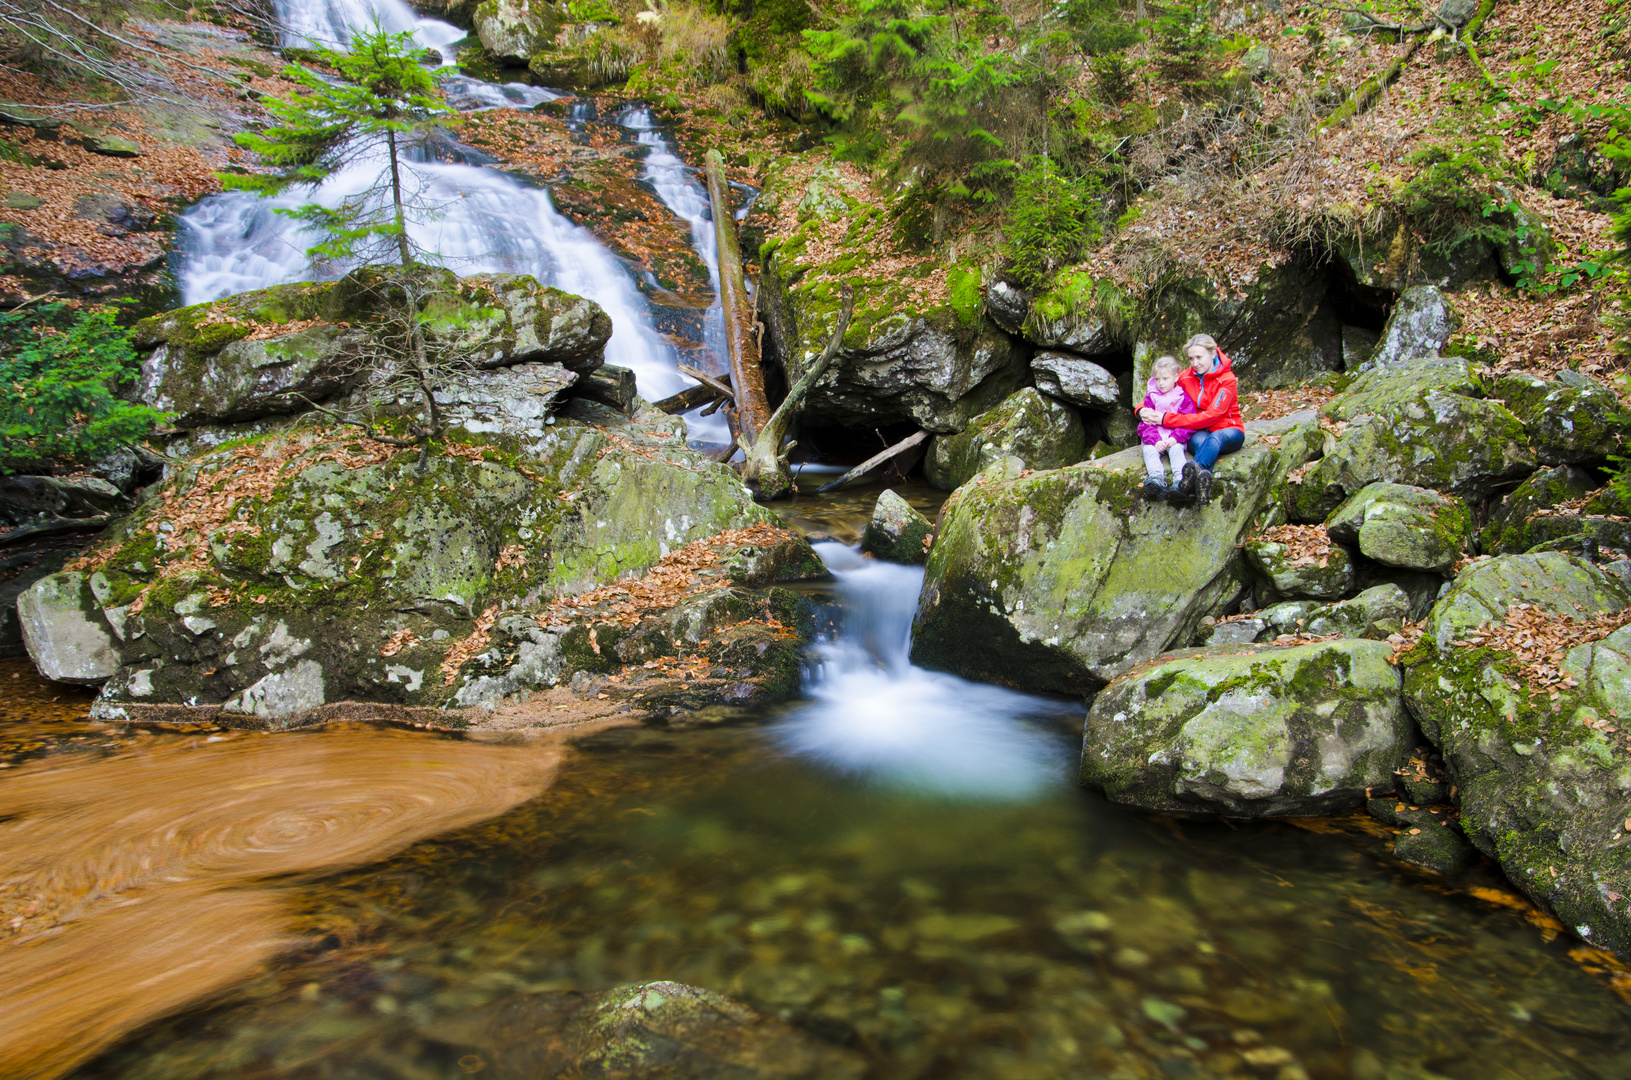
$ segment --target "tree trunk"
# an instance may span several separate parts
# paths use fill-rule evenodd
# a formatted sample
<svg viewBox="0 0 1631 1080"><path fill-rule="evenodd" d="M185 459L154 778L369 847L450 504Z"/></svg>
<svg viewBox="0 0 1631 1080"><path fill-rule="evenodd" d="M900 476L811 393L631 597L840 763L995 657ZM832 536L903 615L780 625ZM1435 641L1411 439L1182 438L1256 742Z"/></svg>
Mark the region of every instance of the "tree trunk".
<svg viewBox="0 0 1631 1080"><path fill-rule="evenodd" d="M850 284L844 283L841 309L832 336L823 353L790 389L787 396L753 441L741 443L745 457L741 477L756 499L764 502L794 494L791 472L782 445L803 400L836 358L853 311L854 295Z"/></svg>
<svg viewBox="0 0 1631 1080"><path fill-rule="evenodd" d="M723 159L716 150L709 150L705 160L705 172L715 228L721 300L724 318L726 347L732 374L731 382L736 408L730 415L733 431L742 447L755 445L771 414L765 390L758 343L754 333L754 308L747 295L729 187L725 177Z"/></svg>
<svg viewBox="0 0 1631 1080"><path fill-rule="evenodd" d="M416 292L412 278L413 259L406 232L398 149L395 130L387 130L387 137L393 206L400 260L402 268L410 358L425 404L425 423L422 429L422 439L427 441L440 435L442 426L438 405L434 397L434 384L429 367L422 329L418 321ZM422 469L426 461L425 447L422 443L420 461Z"/></svg>

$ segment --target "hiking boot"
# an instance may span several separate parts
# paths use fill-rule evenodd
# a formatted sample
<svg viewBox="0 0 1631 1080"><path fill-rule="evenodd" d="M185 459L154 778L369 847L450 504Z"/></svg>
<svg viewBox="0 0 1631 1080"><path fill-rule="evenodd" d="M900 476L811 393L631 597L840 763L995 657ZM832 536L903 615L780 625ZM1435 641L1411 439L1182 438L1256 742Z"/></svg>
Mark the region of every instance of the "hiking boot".
<svg viewBox="0 0 1631 1080"><path fill-rule="evenodd" d="M1143 482L1141 489L1142 496L1146 501L1155 502L1163 500L1167 493L1167 488L1162 482L1153 477L1147 477Z"/></svg>
<svg viewBox="0 0 1631 1080"><path fill-rule="evenodd" d="M1198 465L1193 460L1184 462L1181 474L1175 489L1175 494L1186 503L1196 498L1198 479L1200 472Z"/></svg>
<svg viewBox="0 0 1631 1080"><path fill-rule="evenodd" d="M1196 498L1198 505L1205 506L1209 504L1211 496L1213 480L1213 473L1206 469L1199 469L1196 486Z"/></svg>

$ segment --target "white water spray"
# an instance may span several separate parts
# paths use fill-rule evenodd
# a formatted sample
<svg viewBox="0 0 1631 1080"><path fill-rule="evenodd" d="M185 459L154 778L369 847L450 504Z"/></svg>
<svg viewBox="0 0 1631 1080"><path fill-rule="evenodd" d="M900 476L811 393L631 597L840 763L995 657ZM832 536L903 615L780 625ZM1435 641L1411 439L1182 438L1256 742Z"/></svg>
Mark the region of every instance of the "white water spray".
<svg viewBox="0 0 1631 1080"><path fill-rule="evenodd" d="M1030 721L1079 713L1079 708L919 668L909 661L911 623L923 579L923 569L865 559L846 545L831 542L814 545L837 579L845 604L844 627L834 640L820 647L822 662L806 689L813 701L776 729L782 744L791 751L874 781L933 794L1008 800L1032 798L1058 786L1070 762L1057 741Z"/></svg>

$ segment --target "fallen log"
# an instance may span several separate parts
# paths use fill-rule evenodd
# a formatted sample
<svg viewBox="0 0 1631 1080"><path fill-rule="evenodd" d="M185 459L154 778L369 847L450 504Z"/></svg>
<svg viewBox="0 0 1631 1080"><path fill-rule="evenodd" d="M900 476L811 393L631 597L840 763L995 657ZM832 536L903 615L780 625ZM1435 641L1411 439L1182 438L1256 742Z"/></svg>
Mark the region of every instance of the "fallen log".
<svg viewBox="0 0 1631 1080"><path fill-rule="evenodd" d="M838 490L859 480L900 455L926 442L930 437L930 432L919 431L882 451L851 469L838 478L819 488L817 494L823 494Z"/></svg>
<svg viewBox="0 0 1631 1080"><path fill-rule="evenodd" d="M733 400L735 396L732 389L732 384L685 364L678 364L678 370L683 374L694 379L711 390L717 395Z"/></svg>
<svg viewBox="0 0 1631 1080"><path fill-rule="evenodd" d="M786 453L792 449L791 444L784 450L782 446L803 400L836 358L853 312L854 294L849 284L845 282L841 309L832 335L823 353L789 390L787 396L751 442L744 437L740 440L744 454L742 479L757 500L766 501L789 496L795 491Z"/></svg>
<svg viewBox="0 0 1631 1080"><path fill-rule="evenodd" d="M722 395L718 389L704 383L688 388L654 403L653 407L662 412L670 414L677 414L687 412L697 407L720 399Z"/></svg>
<svg viewBox="0 0 1631 1080"><path fill-rule="evenodd" d="M729 185L725 176L723 160L717 150L709 150L705 159L705 172L716 236L720 297L724 319L726 349L731 369L736 408L727 416L743 447L753 446L770 419L771 411L766 394L757 337L754 333L754 306L747 293Z"/></svg>

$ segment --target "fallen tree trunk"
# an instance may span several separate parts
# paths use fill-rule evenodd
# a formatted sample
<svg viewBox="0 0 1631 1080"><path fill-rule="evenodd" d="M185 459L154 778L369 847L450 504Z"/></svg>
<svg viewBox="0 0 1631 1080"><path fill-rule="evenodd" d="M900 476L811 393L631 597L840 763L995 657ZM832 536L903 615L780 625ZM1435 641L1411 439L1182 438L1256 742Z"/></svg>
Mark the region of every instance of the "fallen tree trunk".
<svg viewBox="0 0 1631 1080"><path fill-rule="evenodd" d="M670 414L684 413L722 397L720 391L714 387L706 384L698 384L654 403L653 407L659 411Z"/></svg>
<svg viewBox="0 0 1631 1080"><path fill-rule="evenodd" d="M846 283L843 290L843 301L833 333L823 353L790 389L785 399L765 424L757 437L750 442L744 438L741 442L745 458L742 468L742 478L757 500L766 501L791 495L795 491L786 455L792 446L783 449L782 445L803 400L835 359L850 321L854 303L853 289Z"/></svg>
<svg viewBox="0 0 1631 1080"><path fill-rule="evenodd" d="M725 176L723 160L717 150L710 150L705 157L705 173L715 228L721 301L724 319L726 348L730 364L736 409L730 415L732 429L744 448L754 444L770 419L771 412L765 390L758 340L754 334L754 307L747 294L729 186Z"/></svg>
<svg viewBox="0 0 1631 1080"><path fill-rule="evenodd" d="M922 444L931 437L929 432L919 431L882 451L853 468L835 480L819 488L817 493L822 494L841 489L869 474L888 462Z"/></svg>

